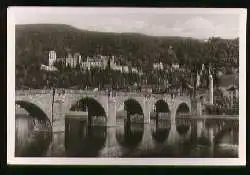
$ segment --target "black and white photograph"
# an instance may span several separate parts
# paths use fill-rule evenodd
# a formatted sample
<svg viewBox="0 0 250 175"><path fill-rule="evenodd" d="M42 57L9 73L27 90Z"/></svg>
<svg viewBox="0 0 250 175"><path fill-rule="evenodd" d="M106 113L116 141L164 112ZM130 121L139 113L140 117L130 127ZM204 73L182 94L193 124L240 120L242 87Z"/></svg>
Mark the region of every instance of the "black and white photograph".
<svg viewBox="0 0 250 175"><path fill-rule="evenodd" d="M70 164L85 165L89 164L164 165L244 165L246 155L246 111L246 13L245 9L174 8L160 8L76 7L9 7L8 12L8 27L7 84L8 88L7 141L7 155L9 164Z"/></svg>

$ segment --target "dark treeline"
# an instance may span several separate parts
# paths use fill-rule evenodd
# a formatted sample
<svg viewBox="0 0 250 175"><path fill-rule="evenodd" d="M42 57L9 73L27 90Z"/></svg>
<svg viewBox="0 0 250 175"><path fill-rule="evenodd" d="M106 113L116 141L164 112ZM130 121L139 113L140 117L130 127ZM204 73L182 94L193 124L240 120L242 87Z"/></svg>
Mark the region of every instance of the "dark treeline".
<svg viewBox="0 0 250 175"><path fill-rule="evenodd" d="M54 84L59 87L67 87L76 85L83 86L102 86L107 83L116 84L123 84L124 86L138 82L143 82L144 78L134 74L123 74L107 70L95 70L84 72L69 69L65 70L61 70L57 73L45 73L39 70L41 64L48 64L48 52L51 50L56 50L58 58L66 56L68 52L74 53L79 52L83 58L97 54L118 56L122 55L123 59L120 63L134 66L139 68L147 75L146 79L153 84L162 80L174 81L175 75L159 73L155 77L155 72L152 71L152 63L160 61L165 65L172 64L175 60L182 66L191 70L195 74L201 68L201 64L206 64L211 63L218 69L222 68L227 69L231 67L238 67L239 53L239 39L227 40L216 38L211 38L206 42L192 38L172 37L154 37L140 34L120 33L111 33L93 32L81 30L65 25L37 24L35 25L16 25L16 81L17 88L23 85L34 88L40 88L48 84L49 79L55 79ZM170 45L172 46L177 58L175 58L167 52Z"/></svg>

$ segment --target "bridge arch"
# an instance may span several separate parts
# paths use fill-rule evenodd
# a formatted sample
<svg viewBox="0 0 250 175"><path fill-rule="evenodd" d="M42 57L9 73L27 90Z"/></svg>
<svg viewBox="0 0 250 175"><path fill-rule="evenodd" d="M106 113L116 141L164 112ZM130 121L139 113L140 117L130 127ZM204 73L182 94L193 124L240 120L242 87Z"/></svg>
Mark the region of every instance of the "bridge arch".
<svg viewBox="0 0 250 175"><path fill-rule="evenodd" d="M136 100L132 98L131 98L124 100L124 111L125 109L128 113L129 114L138 114L143 115L143 109L140 103Z"/></svg>
<svg viewBox="0 0 250 175"><path fill-rule="evenodd" d="M107 121L107 114L104 107L101 102L96 99L92 97L83 97L72 104L69 110L72 111L88 111L88 116L84 117L85 116L81 117L76 120L72 117L67 117L65 122L65 143L66 153L70 156L74 156L93 157L97 156L99 151L104 147L107 137L107 129L106 125Z"/></svg>
<svg viewBox="0 0 250 175"><path fill-rule="evenodd" d="M103 106L99 101L94 98L90 97L84 97L82 98L76 102L72 104L69 110L72 111L88 111L88 120L90 120L90 118L94 116L99 117L105 117L105 120L107 120L107 116L108 117L104 107Z"/></svg>
<svg viewBox="0 0 250 175"><path fill-rule="evenodd" d="M31 116L41 121L47 122L45 123L48 125L49 129L53 129L52 128L51 122L45 112L39 107L35 104L27 101L18 100L16 101L15 102L16 105L20 105L20 107L25 109Z"/></svg>
<svg viewBox="0 0 250 175"><path fill-rule="evenodd" d="M157 119L157 120L160 119L170 119L171 115L170 117L170 108L168 104L165 100L161 99L159 100L157 100L154 104L153 109L152 113L153 111L153 116L151 113L151 117Z"/></svg>
<svg viewBox="0 0 250 175"><path fill-rule="evenodd" d="M187 134L188 130L189 131L191 127L191 119L190 121L187 117L181 118L183 117L179 114L187 114L191 112L190 108L186 102L181 102L178 106L176 110L176 127L177 131L181 136Z"/></svg>
<svg viewBox="0 0 250 175"><path fill-rule="evenodd" d="M166 139L168 136L170 129L171 124L170 120L169 120L171 116L169 115L170 113L169 105L168 104L165 100L161 99L160 99L155 102L153 110L154 114L153 116L151 113L151 121L153 125L152 134L153 139L157 142L159 143L163 143ZM168 116L165 116L166 115Z"/></svg>
<svg viewBox="0 0 250 175"><path fill-rule="evenodd" d="M187 113L191 112L189 105L185 102L183 102L179 104L176 110L176 114L183 113Z"/></svg>
<svg viewBox="0 0 250 175"><path fill-rule="evenodd" d="M157 100L154 106L155 108L155 112L170 112L169 106L167 102L166 102L162 99L158 100Z"/></svg>
<svg viewBox="0 0 250 175"><path fill-rule="evenodd" d="M117 129L116 132L116 138L118 142L120 145L130 149L135 147L142 141L144 129L143 120L144 118L143 109L140 103L136 99L130 98L128 98L124 100L122 106L124 106L124 111L126 111L127 116L125 116L123 126L124 124L124 126ZM138 117L137 118L137 113L140 116Z"/></svg>
<svg viewBox="0 0 250 175"><path fill-rule="evenodd" d="M19 117L17 113L16 112L15 127L15 156L18 157L33 157L40 156L44 154L48 148L52 140L52 125L50 120L44 111L38 105L28 101L22 100L17 100L16 99L15 104L22 108L26 110L29 114L28 118L24 117ZM34 131L38 131L39 132L34 132ZM45 132L42 131L47 131Z"/></svg>

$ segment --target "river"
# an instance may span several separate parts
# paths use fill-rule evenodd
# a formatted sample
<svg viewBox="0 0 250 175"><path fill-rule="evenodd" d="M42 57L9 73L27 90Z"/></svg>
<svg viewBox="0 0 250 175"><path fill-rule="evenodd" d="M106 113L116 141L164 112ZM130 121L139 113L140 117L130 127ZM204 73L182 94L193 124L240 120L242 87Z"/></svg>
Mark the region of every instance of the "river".
<svg viewBox="0 0 250 175"><path fill-rule="evenodd" d="M101 125L88 125L87 120L69 119L65 121L66 126L65 133L62 134L65 139L64 146L64 152L59 156L68 157L150 157L155 157L168 158L173 157L184 158L193 158L198 157L202 158L217 157L224 158L226 157L231 158L238 157L238 136L237 132L233 134L223 137L222 142L218 145L213 143L209 143L209 139L206 137L209 133L209 128L214 126L207 125L198 140L197 138L197 134L192 134L191 129L193 124L197 125L199 121L195 120L184 125L177 125L175 131L168 120L164 120L160 121L152 120L150 124L131 123L129 124L120 119L117 122L117 127L111 129ZM51 145L56 148L58 144L53 144L52 134L50 131L40 130L34 130L35 124L31 116L25 115L20 116L16 115L15 157L46 157L55 156L51 150ZM112 155L107 153L107 146L108 142L114 142L114 147L110 148ZM172 140L177 140L176 142L172 142Z"/></svg>

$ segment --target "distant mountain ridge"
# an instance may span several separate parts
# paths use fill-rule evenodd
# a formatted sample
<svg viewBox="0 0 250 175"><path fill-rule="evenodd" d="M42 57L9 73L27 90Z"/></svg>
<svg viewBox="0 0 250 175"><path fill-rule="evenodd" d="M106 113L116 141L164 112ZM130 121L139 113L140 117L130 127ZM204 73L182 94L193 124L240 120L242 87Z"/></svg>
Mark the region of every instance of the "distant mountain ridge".
<svg viewBox="0 0 250 175"><path fill-rule="evenodd" d="M20 25L16 25L16 32L22 32L23 30L30 31L35 31L43 29L59 31L58 32L65 30L66 32L66 30L78 32L87 32L98 33L102 33L118 35L134 35L152 37L156 37L176 38L174 39L180 38L185 39L183 38L189 39L202 40L200 39L190 37L172 36L159 36L149 35L142 33L124 32L108 32L94 31L82 29L70 25L64 24L18 24Z"/></svg>
<svg viewBox="0 0 250 175"><path fill-rule="evenodd" d="M46 64L48 61L48 52L51 50L55 50L58 56L65 56L69 50L73 53L80 52L83 56L100 54L105 55L121 55L125 56L125 62L129 62L133 65L138 66L150 66L155 61L162 61L164 64L171 63L172 59L168 54L168 49L170 45L173 47L179 61L184 62L203 59L203 61L210 59L210 56L205 42L195 38L172 36L150 36L139 33L118 33L89 31L76 28L69 25L61 24L26 24L22 25L16 25L16 64ZM227 53L230 50L223 48ZM236 42L233 40L229 42Z"/></svg>

